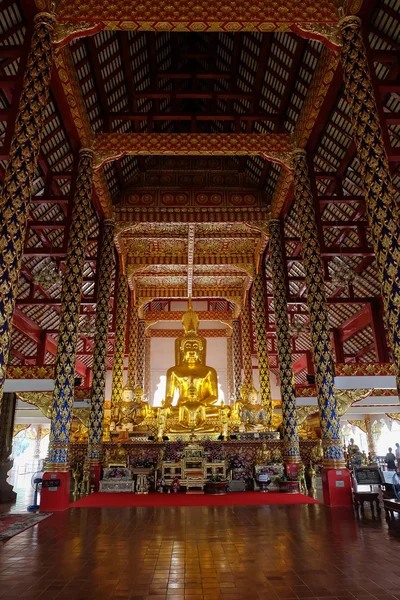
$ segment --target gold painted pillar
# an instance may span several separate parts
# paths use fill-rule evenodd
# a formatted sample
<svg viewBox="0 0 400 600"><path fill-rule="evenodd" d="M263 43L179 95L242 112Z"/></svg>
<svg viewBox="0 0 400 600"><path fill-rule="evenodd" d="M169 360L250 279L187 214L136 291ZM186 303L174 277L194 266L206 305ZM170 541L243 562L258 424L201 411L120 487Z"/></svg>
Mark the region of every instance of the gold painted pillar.
<svg viewBox="0 0 400 600"><path fill-rule="evenodd" d="M376 452L375 441L372 428L372 424L371 415L367 414L366 416L365 414L365 421L366 431L367 437L368 451L371 457L375 457L376 456Z"/></svg>
<svg viewBox="0 0 400 600"><path fill-rule="evenodd" d="M92 379L90 413L88 436L88 458L92 464L98 464L101 457L103 429L105 393L109 322L110 302L114 264L114 221L110 219L104 222L104 226L101 247L97 294L95 331L92 370Z"/></svg>
<svg viewBox="0 0 400 600"><path fill-rule="evenodd" d="M253 386L252 358L251 355L251 338L252 334L251 321L251 313L248 305L244 305L241 312L241 322L242 344L243 370L244 371L243 384L249 388Z"/></svg>
<svg viewBox="0 0 400 600"><path fill-rule="evenodd" d="M354 140L356 146L369 223L370 224L376 262L380 278L382 298L387 318L389 337L396 367L397 385L400 394L400 211L395 196L383 137L380 125L378 111L365 47L362 39L361 20L355 16L348 16L340 21L343 43L341 55L346 93L350 111Z"/></svg>
<svg viewBox="0 0 400 600"><path fill-rule="evenodd" d="M234 319L233 322L232 340L233 352L233 393L235 402L240 400L240 390L242 377L241 376L241 341L240 322L238 319Z"/></svg>
<svg viewBox="0 0 400 600"><path fill-rule="evenodd" d="M311 186L309 177L306 152L295 148L293 156L294 170L294 193L299 223L303 262L307 289L307 298L310 316L311 337L314 359L315 374L319 405L324 456L324 467L331 468L344 466L343 449L340 440L340 430L334 386L334 362L331 342L322 263Z"/></svg>
<svg viewBox="0 0 400 600"><path fill-rule="evenodd" d="M145 361L144 370L144 395L147 401L151 400L150 399L151 389L151 367L150 369L151 361L151 338L146 335L145 338L145 352L144 363Z"/></svg>
<svg viewBox="0 0 400 600"><path fill-rule="evenodd" d="M55 367L55 379L53 397L53 415L51 425L47 471L61 472L69 470L69 441L71 422L71 413L74 400L74 386L77 340L84 266L88 232L89 218L91 211L91 201L93 170L93 151L83 148L80 152L72 216L61 296L61 309L59 321L59 334Z"/></svg>
<svg viewBox="0 0 400 600"><path fill-rule="evenodd" d="M138 322L137 339L137 348L136 371L136 385L140 387L143 392L144 388L145 362L145 322L141 318Z"/></svg>
<svg viewBox="0 0 400 600"><path fill-rule="evenodd" d="M261 404L266 407L267 421L270 426L272 422L272 405L270 383L270 376L266 325L265 302L265 289L263 279L261 274L256 274L254 280L254 290L255 328L257 344L258 365L260 386L260 396Z"/></svg>
<svg viewBox="0 0 400 600"><path fill-rule="evenodd" d="M227 331L227 335L226 339L227 343L227 399L226 403L230 404L234 396L234 377L233 372L234 374L233 357L233 351L232 330L228 326Z"/></svg>
<svg viewBox="0 0 400 600"><path fill-rule="evenodd" d="M4 182L0 196L0 404L2 399L6 368L8 360L12 328L12 322L18 288L18 282L29 213L32 188L35 176L49 95L50 80L53 57L52 36L55 23L55 16L44 12L35 15L30 51L24 76L21 95L9 152L9 160L5 171Z"/></svg>
<svg viewBox="0 0 400 600"><path fill-rule="evenodd" d="M270 262L272 274L274 307L277 345L279 363L280 385L282 402L284 457L284 461L288 463L300 463L300 456L298 432L296 414L296 394L293 369L293 364L289 331L289 323L285 279L285 270L281 242L280 220L270 220L269 227Z"/></svg>
<svg viewBox="0 0 400 600"><path fill-rule="evenodd" d="M118 278L117 298L115 327L114 350L112 385L112 390L111 405L112 415L115 408L122 400L123 378L126 335L126 329L128 306L128 281L127 277L124 273L120 272Z"/></svg>
<svg viewBox="0 0 400 600"><path fill-rule="evenodd" d="M128 387L134 390L136 383L137 354L138 332L138 311L137 307L133 304L133 297L130 298L132 299L131 303L129 321L129 336L128 341L129 345L128 354Z"/></svg>

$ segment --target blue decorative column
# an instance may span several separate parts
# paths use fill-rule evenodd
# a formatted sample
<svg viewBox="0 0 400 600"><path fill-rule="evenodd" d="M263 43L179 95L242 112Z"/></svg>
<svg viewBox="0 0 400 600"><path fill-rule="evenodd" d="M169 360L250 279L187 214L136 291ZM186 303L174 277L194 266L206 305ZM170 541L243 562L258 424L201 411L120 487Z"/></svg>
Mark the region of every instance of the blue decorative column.
<svg viewBox="0 0 400 600"><path fill-rule="evenodd" d="M272 274L274 307L278 356L279 362L280 388L282 401L284 458L285 463L294 464L300 462L299 441L296 414L296 393L294 380L292 355L289 329L288 308L287 304L283 256L281 242L281 230L279 220L270 220L269 227L270 262Z"/></svg>
<svg viewBox="0 0 400 600"><path fill-rule="evenodd" d="M366 49L363 41L361 20L354 15L341 18L340 25L343 42L341 56L346 93L350 110L350 115L364 193L378 273L380 278L382 296L388 328L388 332L396 370L398 392L400 395L400 210L391 176L384 140L381 129L378 110L369 67Z"/></svg>
<svg viewBox="0 0 400 600"><path fill-rule="evenodd" d="M53 413L51 427L48 460L46 467L47 471L60 472L69 470L69 440L71 424L71 413L74 400L74 386L76 353L83 275L88 232L89 218L91 211L91 199L93 172L93 154L91 150L82 149L80 153L70 232L65 267L61 298L61 310L59 324L59 334L55 367L55 379Z"/></svg>
<svg viewBox="0 0 400 600"><path fill-rule="evenodd" d="M253 282L254 290L255 329L257 344L258 368L259 372L260 390L260 394L261 402L264 406L267 414L267 422L270 427L271 424L273 411L271 395L269 362L266 325L265 302L265 291L263 279L261 274L256 274Z"/></svg>
<svg viewBox="0 0 400 600"><path fill-rule="evenodd" d="M334 363L330 332L323 274L323 269L318 237L313 199L308 170L306 151L295 149L293 157L294 171L294 192L299 225L302 248L302 253L307 289L307 298L310 316L311 337L314 359L315 374L319 405L324 457L324 466L334 468L344 466L343 448L340 439L340 430L334 386Z"/></svg>
<svg viewBox="0 0 400 600"><path fill-rule="evenodd" d="M240 322L238 319L234 319L233 322L232 340L233 364L233 388L234 402L239 401L240 399L241 377L241 347Z"/></svg>
<svg viewBox="0 0 400 600"><path fill-rule="evenodd" d="M4 182L0 196L0 405L1 402L11 340L12 322L18 288L18 282L29 213L32 186L34 182L49 95L51 71L53 60L52 36L56 19L54 15L42 12L35 16L30 50L23 82L18 111L16 117L14 131L10 146L8 163L5 171Z"/></svg>
<svg viewBox="0 0 400 600"><path fill-rule="evenodd" d="M114 265L114 220L106 220L104 226L100 258L100 266L98 280L96 311L96 325L94 341L94 348L92 370L92 379L91 398L88 440L88 455L91 465L99 465L102 452L102 443L104 412L108 334L110 303L112 280Z"/></svg>
<svg viewBox="0 0 400 600"><path fill-rule="evenodd" d="M128 280L126 275L121 272L118 278L117 300L115 320L114 354L112 388L111 409L113 414L116 407L122 400L123 379L126 333L126 329L128 306Z"/></svg>

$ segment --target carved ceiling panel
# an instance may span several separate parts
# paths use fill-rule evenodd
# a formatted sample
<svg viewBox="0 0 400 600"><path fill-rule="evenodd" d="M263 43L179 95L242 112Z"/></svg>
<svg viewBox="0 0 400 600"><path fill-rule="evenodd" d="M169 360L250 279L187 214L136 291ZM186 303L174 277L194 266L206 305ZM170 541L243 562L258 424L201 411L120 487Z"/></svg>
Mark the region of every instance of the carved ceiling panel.
<svg viewBox="0 0 400 600"><path fill-rule="evenodd" d="M165 238L151 238L147 239L139 238L124 239L124 249L129 261L129 257L158 256L170 257L183 255L187 254L187 239Z"/></svg>

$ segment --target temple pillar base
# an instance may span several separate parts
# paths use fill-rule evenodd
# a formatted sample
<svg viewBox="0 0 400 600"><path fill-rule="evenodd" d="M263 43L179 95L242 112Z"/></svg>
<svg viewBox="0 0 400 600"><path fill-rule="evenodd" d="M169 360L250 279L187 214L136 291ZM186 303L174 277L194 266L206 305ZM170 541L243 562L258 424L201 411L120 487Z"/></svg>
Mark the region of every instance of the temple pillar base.
<svg viewBox="0 0 400 600"><path fill-rule="evenodd" d="M68 509L70 504L70 489L71 479L70 472L64 472L45 472L43 476L43 482L48 481L55 480L55 483L59 481L59 485L52 487L46 487L42 486L40 502L40 512L47 512L62 511Z"/></svg>
<svg viewBox="0 0 400 600"><path fill-rule="evenodd" d="M346 468L326 468L324 467L322 471L323 499L325 504L332 507L353 507L352 494L352 489L350 471Z"/></svg>
<svg viewBox="0 0 400 600"><path fill-rule="evenodd" d="M90 466L90 488L91 488L94 487L94 491L97 492L99 491L101 475L101 465L99 464L93 464L91 465ZM93 489L89 489L89 494L92 490Z"/></svg>
<svg viewBox="0 0 400 600"><path fill-rule="evenodd" d="M292 479L296 479L298 474L298 463L295 463L285 462L285 469L286 475Z"/></svg>

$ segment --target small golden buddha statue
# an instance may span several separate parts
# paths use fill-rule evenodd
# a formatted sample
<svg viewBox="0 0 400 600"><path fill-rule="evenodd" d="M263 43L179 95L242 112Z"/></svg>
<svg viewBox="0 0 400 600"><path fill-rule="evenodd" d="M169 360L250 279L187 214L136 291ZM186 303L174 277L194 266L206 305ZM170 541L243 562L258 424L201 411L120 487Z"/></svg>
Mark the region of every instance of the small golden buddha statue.
<svg viewBox="0 0 400 600"><path fill-rule="evenodd" d="M230 409L227 405L226 407L223 399L221 401L219 409L219 420L221 427L221 435L226 439L228 436L228 429L230 422Z"/></svg>
<svg viewBox="0 0 400 600"><path fill-rule="evenodd" d="M258 465L263 465L268 464L271 460L271 451L267 449L266 444L264 441L261 446L257 449L256 456L255 464Z"/></svg>
<svg viewBox="0 0 400 600"><path fill-rule="evenodd" d="M184 330L184 336L175 340L175 366L168 369L166 379L166 389L165 406L171 407L176 390L179 394L177 402L180 428L192 431L200 430L205 431L205 424L208 416L218 416L218 409L214 405L218 399L218 380L216 370L205 364L206 358L206 339L197 334L197 329L199 320L197 314L192 308L191 300L189 297L189 307L182 319ZM214 431L213 427L207 431Z"/></svg>
<svg viewBox="0 0 400 600"><path fill-rule="evenodd" d="M238 409L242 423L245 424L246 430L251 432L264 431L267 426L267 411L265 406L261 405L258 401L258 392L253 384L250 386L243 385L240 390L241 400L239 403Z"/></svg>
<svg viewBox="0 0 400 600"><path fill-rule="evenodd" d="M160 442L162 440L167 428L167 423L168 417L171 411L170 407L165 406L165 402L166 401L162 400L161 405L158 409L157 414L157 438Z"/></svg>

